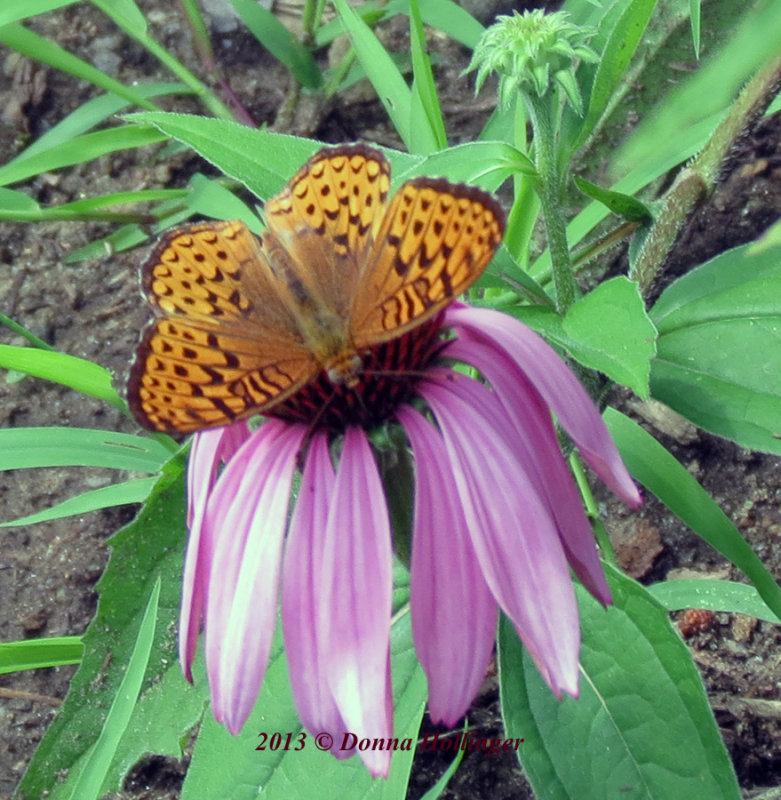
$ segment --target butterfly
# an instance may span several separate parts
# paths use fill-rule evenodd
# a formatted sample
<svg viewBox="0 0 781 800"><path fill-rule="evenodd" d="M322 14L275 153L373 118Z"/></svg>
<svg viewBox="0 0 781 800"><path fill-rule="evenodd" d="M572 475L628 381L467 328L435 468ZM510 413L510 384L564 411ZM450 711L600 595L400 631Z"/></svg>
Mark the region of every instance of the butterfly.
<svg viewBox="0 0 781 800"><path fill-rule="evenodd" d="M221 426L273 408L325 373L333 384L357 385L366 351L401 336L435 316L479 277L502 240L505 216L497 200L481 189L423 176L407 181L390 197L390 165L380 151L359 143L325 148L316 153L265 206L267 228L259 238L241 221L213 221L184 226L165 233L142 268L143 291L156 316L143 332L128 380L128 403L139 424L151 430L183 433Z"/></svg>

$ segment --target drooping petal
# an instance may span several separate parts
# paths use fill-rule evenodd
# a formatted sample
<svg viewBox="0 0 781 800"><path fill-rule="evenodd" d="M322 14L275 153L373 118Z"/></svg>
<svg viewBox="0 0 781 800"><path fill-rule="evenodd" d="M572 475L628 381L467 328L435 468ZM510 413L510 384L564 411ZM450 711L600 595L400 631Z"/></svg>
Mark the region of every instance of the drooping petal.
<svg viewBox="0 0 781 800"><path fill-rule="evenodd" d="M282 615L285 646L294 698L299 716L304 726L314 733L322 731L335 734L347 730L331 693L322 657L323 648L318 631L318 608L323 602L323 558L328 513L334 489L335 475L329 451L327 434L317 433L311 440L285 549L283 572Z"/></svg>
<svg viewBox="0 0 781 800"><path fill-rule="evenodd" d="M579 492L561 454L550 414L541 397L525 376L503 351L481 342L456 340L447 348L447 355L476 367L491 385L505 413L505 419L513 426L516 436L512 449L529 468L530 475L535 481L539 495L545 500L555 520L569 563L586 588L604 605L611 603L611 594L596 550L593 533L583 508ZM469 392L471 384L464 384L463 391ZM479 398L473 394L473 403L479 402Z"/></svg>
<svg viewBox="0 0 781 800"><path fill-rule="evenodd" d="M409 405L397 413L412 446L415 462L414 526L411 561L411 618L416 651L428 678L429 690L429 712L433 721L453 725L464 714L479 688L491 657L496 630L497 604L486 583L471 542L464 513L441 436L427 420Z"/></svg>
<svg viewBox="0 0 781 800"><path fill-rule="evenodd" d="M392 607L392 552L389 517L382 483L365 433L359 428L347 427L327 523L322 559L323 593L318 622L322 629L323 664L334 699L347 728L359 738L388 738L392 732L392 702L390 682L390 623ZM390 763L390 751L369 749L360 752L361 759L373 775L387 775Z"/></svg>
<svg viewBox="0 0 781 800"><path fill-rule="evenodd" d="M636 507L641 503L641 498L622 461L600 414L583 387L558 354L538 335L510 316L490 309L469 307L463 304L452 304L445 313L445 323L481 341L489 340L496 347L501 347L526 375L581 451L585 459L604 482L620 497L631 506Z"/></svg>
<svg viewBox="0 0 781 800"><path fill-rule="evenodd" d="M553 518L539 497L525 467L508 447L504 431L493 424L490 417L499 417L498 402L491 392L466 376L443 370L441 382L426 381L420 385L419 392L435 415L449 454L456 483L460 492L472 542L487 582L502 609L509 616L546 682L558 696L563 691L576 696L578 689L578 661L580 638L578 611L566 559ZM462 381L471 384L482 399L478 404L461 390Z"/></svg>
<svg viewBox="0 0 781 800"><path fill-rule="evenodd" d="M219 428L195 434L187 466L187 521L189 536L184 566L179 628L179 657L186 679L192 683L192 664L196 649L201 622L206 588L204 579L210 562L202 548L201 530L207 502L215 480L220 461L225 460L226 438L232 435L229 428Z"/></svg>
<svg viewBox="0 0 781 800"><path fill-rule="evenodd" d="M266 668L276 622L278 586L291 486L298 452L307 429L272 420L265 423L235 454L221 474L210 497L203 528L212 540L212 554L205 614L205 650L215 718L224 723L231 733L237 733L247 719L257 698Z"/></svg>

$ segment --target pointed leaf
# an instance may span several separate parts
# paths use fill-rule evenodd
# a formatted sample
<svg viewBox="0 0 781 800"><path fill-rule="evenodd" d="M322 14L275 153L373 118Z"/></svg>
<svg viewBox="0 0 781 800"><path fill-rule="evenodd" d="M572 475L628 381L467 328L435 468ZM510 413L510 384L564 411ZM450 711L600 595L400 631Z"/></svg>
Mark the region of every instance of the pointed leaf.
<svg viewBox="0 0 781 800"><path fill-rule="evenodd" d="M627 797L660 800L683 796L692 800L737 800L740 796L737 781L706 696L702 682L685 644L672 628L666 611L639 585L612 569L608 571L615 605L605 609L578 585L583 633L581 694L577 700L566 696L561 702L547 689L507 620L502 620L499 633L499 665L503 715L508 736L525 738L519 752L523 768L538 796L554 800Z"/></svg>

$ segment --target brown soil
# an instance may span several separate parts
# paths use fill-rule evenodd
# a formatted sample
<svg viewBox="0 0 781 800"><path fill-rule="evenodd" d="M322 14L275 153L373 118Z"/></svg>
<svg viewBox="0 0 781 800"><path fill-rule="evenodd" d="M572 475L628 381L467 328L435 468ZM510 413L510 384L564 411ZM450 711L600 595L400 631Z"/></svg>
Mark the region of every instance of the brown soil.
<svg viewBox="0 0 781 800"><path fill-rule="evenodd" d="M0 309L62 352L90 359L109 368L122 384L146 313L138 298L138 251L67 265L64 258L75 249L110 232L110 226L90 223L0 224ZM94 586L108 559L107 537L136 513L133 507L98 512L35 526L0 529L0 641L83 633L96 609ZM777 709L781 696L780 627L718 613L710 626L687 639L702 674L746 796L781 783L781 731ZM757 127L732 162L715 197L694 216L673 258L676 274L726 248L750 239L781 214L781 122L772 118ZM749 452L698 431L678 439L656 432L714 497L773 572L780 577L781 474L778 458ZM609 528L626 554L625 567L636 576L658 581L681 566L720 576L737 577L718 556L653 499L629 522L623 509L605 497ZM5 61L0 80L0 160L7 159L95 93L92 88L54 70L19 61L2 51ZM9 798L66 692L74 667L0 676L0 799ZM20 188L42 203L57 204L81 197L140 187L183 186L192 172L207 168L187 153L159 161L159 148L145 148L39 177ZM0 425L7 427L60 425L134 432L134 425L112 408L45 381L1 375L0 380ZM158 66L139 46L117 35L113 25L90 6L81 5L36 19L35 29L82 57L103 64L125 82L161 79ZM287 90L287 75L243 33L231 31L216 35L217 60L257 123L271 122ZM11 519L116 480L115 473L95 468L6 471L0 483L0 519ZM468 140L480 130L491 108L489 91L474 99L471 80L459 76L468 59L467 51L434 34L431 41L438 54L437 74L453 142ZM357 89L322 111L311 134L326 141L367 140L400 147L379 103ZM445 793L446 798L527 798L531 794L514 757L485 759L476 754L466 759ZM123 798L177 798L183 767L152 759L132 774ZM199 71L183 29L178 5L149 0L142 5L155 35L193 69ZM501 735L495 678L488 679L470 714L471 729L484 736ZM416 799L431 787L448 764L433 758L417 760L409 796ZM391 24L385 34L397 50L405 50L405 24ZM0 331L2 343L22 344L19 337ZM177 109L197 111L196 105L180 100Z"/></svg>

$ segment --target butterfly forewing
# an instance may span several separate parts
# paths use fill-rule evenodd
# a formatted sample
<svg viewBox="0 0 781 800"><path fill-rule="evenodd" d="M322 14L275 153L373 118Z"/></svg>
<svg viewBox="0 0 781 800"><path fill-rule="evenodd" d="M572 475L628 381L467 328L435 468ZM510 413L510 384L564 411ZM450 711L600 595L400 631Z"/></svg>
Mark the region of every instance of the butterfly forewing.
<svg viewBox="0 0 781 800"><path fill-rule="evenodd" d="M305 164L280 193L266 204L266 220L270 233L285 249L298 269L297 275L303 290L319 308L326 307L343 317L347 315L365 257L385 212L390 184L390 166L380 152L359 144L353 144L323 149Z"/></svg>
<svg viewBox="0 0 781 800"><path fill-rule="evenodd" d="M166 234L143 267L144 291L159 317L146 328L129 378L128 391L130 407L140 424L156 430L185 432L223 425L268 408L292 394L318 372L317 362L303 345L294 319L279 297L279 288L261 244L242 222L216 222L186 227Z"/></svg>
<svg viewBox="0 0 781 800"><path fill-rule="evenodd" d="M504 214L498 203L484 191L461 184L452 184L444 180L421 177L405 183L394 196L366 262L352 306L351 329L353 345L359 349L393 339L431 318L476 280L490 261L503 236Z"/></svg>

